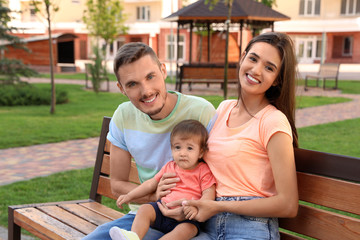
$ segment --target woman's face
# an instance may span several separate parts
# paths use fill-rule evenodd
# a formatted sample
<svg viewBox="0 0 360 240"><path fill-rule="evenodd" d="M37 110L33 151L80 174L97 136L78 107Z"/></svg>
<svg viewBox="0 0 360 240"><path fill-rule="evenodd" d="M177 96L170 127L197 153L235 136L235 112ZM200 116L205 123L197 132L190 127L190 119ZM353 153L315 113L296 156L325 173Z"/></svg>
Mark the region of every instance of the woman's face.
<svg viewBox="0 0 360 240"><path fill-rule="evenodd" d="M241 60L240 65L239 77L241 86L241 90L243 93L258 94L264 94L271 86L275 86L277 84L276 79L279 73L281 66L281 59L278 50L270 44L263 42L257 42L252 45L248 52L243 55Z"/></svg>

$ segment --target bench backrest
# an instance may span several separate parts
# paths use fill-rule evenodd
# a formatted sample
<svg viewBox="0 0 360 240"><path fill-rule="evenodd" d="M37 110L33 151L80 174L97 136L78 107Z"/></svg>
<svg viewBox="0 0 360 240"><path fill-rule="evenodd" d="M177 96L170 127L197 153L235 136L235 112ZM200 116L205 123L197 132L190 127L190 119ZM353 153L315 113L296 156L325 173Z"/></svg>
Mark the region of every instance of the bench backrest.
<svg viewBox="0 0 360 240"><path fill-rule="evenodd" d="M335 77L337 78L339 70L339 68L340 64L336 63L324 63L326 64L321 64L319 69L319 73L318 74L323 77Z"/></svg>
<svg viewBox="0 0 360 240"><path fill-rule="evenodd" d="M298 181L300 204L298 215L294 218L279 218L280 228L315 238L324 239L359 239L360 231L360 159L352 157L338 155L302 149L295 149L295 157ZM94 171L90 199L100 202L102 196L116 199L111 193L109 173L110 175L110 143L105 139L109 129L110 117L104 117L99 143L98 151ZM136 166L133 162L129 179L133 182L139 183ZM285 230L282 234L282 239L303 239Z"/></svg>
<svg viewBox="0 0 360 240"><path fill-rule="evenodd" d="M208 64L198 64L192 65L194 64L190 65L182 65L180 68L180 78L183 79L209 79L207 80L216 79L224 79L224 65ZM228 71L228 79L237 79L237 68L236 64L229 64Z"/></svg>
<svg viewBox="0 0 360 240"><path fill-rule="evenodd" d="M296 218L280 219L280 227L291 231L315 238L322 239L359 239L360 235L360 202L360 159L351 157L325 153L301 149L295 149L295 153L300 203L299 211ZM299 239L292 237L288 234L283 233L282 239Z"/></svg>
<svg viewBox="0 0 360 240"><path fill-rule="evenodd" d="M115 199L117 198L112 194L110 184L110 142L106 138L107 134L109 130L109 125L111 118L109 117L104 117L103 120L102 126L97 153L93 176L91 189L90 194L90 199L94 200L101 203L101 197L103 196ZM140 183L138 176L136 165L133 161L132 163L131 170L129 177L129 181L136 183Z"/></svg>

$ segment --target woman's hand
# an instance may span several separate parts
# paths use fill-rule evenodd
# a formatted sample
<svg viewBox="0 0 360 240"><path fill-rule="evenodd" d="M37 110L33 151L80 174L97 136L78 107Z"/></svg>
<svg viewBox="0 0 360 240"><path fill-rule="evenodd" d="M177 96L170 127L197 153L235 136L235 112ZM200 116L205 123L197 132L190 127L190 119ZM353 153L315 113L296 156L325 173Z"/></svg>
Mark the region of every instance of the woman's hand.
<svg viewBox="0 0 360 240"><path fill-rule="evenodd" d="M194 207L197 209L197 213L192 219L196 220L200 222L203 222L207 220L214 215L218 213L218 211L216 208L216 202L212 200L186 200L182 202L184 209L185 209L189 207Z"/></svg>
<svg viewBox="0 0 360 240"><path fill-rule="evenodd" d="M186 219L183 211L182 202L187 199L180 199L182 200L178 200L168 203L167 204L162 201L157 203L160 210L164 216L172 218L178 221L182 221ZM171 208L174 207L176 208Z"/></svg>
<svg viewBox="0 0 360 240"><path fill-rule="evenodd" d="M158 184L157 189L155 193L155 198L157 198L153 201L156 201L160 199L165 196L171 192L171 188L175 187L177 182L181 181L180 180L177 176L176 178L176 173L164 173L160 180Z"/></svg>

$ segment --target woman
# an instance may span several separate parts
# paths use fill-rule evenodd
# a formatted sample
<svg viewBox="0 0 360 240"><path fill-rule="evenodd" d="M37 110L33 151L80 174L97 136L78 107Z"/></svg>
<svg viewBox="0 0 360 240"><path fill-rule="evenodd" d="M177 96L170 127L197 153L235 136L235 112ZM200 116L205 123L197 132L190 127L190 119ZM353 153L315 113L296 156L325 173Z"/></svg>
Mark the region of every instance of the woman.
<svg viewBox="0 0 360 240"><path fill-rule="evenodd" d="M239 65L239 95L238 100L226 100L221 103L217 110L218 117L209 137L209 151L204 158L217 180L216 195L216 201L206 200L189 200L183 202L185 216L190 205L198 208L198 214L193 218L201 222L208 220L203 233L195 239L279 239L279 234L277 217L296 217L298 206L298 197L293 147L297 147L297 134L294 121L295 105L295 92L296 60L291 39L285 34L272 32L259 35L251 40L242 55Z"/></svg>

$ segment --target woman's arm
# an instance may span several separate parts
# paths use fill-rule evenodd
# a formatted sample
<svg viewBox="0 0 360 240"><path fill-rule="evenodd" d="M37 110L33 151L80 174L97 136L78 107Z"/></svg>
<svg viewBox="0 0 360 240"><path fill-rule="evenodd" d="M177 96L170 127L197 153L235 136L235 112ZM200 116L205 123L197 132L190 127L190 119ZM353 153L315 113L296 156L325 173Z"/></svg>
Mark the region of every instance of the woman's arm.
<svg viewBox="0 0 360 240"><path fill-rule="evenodd" d="M267 149L273 173L277 194L271 197L256 199L245 201L207 201L209 200L188 201L183 204L197 207L199 211L195 219L199 221L203 221L220 212L231 212L236 214L261 217L292 217L296 216L298 208L298 195L295 164L293 148L291 139L286 133L278 132L272 136L268 144Z"/></svg>

